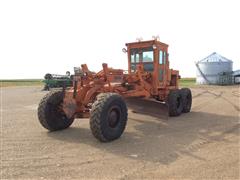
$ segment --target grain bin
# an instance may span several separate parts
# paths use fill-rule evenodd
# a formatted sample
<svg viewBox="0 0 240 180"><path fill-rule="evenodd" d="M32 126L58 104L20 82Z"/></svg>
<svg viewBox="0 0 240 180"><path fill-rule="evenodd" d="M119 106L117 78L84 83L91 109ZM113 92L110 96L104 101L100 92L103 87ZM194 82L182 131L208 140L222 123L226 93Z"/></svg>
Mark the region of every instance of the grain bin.
<svg viewBox="0 0 240 180"><path fill-rule="evenodd" d="M231 74L232 72L232 61L222 56L215 52L214 52L207 57L197 62L196 63L197 71L196 75L197 75L196 79L196 83L199 84L222 84L222 75L225 74ZM226 78L225 82L223 83L227 84L231 84L232 82L232 78Z"/></svg>

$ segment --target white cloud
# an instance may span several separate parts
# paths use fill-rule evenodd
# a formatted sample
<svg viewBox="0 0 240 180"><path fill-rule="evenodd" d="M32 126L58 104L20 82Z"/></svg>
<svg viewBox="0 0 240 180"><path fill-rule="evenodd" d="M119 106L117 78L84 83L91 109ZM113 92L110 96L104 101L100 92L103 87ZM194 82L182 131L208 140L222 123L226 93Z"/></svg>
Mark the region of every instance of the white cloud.
<svg viewBox="0 0 240 180"><path fill-rule="evenodd" d="M80 1L53 1L49 0L45 1L9 1L0 1L0 79L13 78L42 78L46 72L63 74L68 70L73 70L73 66L77 66L83 63L87 63L90 69L97 71L101 69L102 62L107 62L111 67L127 69L127 57L121 51L126 42L135 41L136 37L143 37L144 40L148 40L154 35L159 35L161 41L169 44L170 62L171 67L180 70L180 74L184 77L191 77L195 76L195 71L194 62L201 59L215 51L234 61L234 69L240 68L240 56L238 44L240 41L240 29L238 23L240 15L238 1L229 0L223 1L198 1L184 0L180 1L176 0L162 1L158 0L138 1L133 1L122 0L116 1L104 0L100 1L96 0Z"/></svg>

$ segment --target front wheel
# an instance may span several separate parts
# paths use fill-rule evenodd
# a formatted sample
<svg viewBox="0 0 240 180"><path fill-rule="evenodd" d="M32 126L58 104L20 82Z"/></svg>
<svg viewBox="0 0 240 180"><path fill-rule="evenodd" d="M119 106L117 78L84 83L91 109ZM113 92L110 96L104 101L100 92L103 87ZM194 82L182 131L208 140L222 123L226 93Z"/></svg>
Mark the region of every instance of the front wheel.
<svg viewBox="0 0 240 180"><path fill-rule="evenodd" d="M64 112L62 108L63 99L64 95L62 91L54 91L50 92L40 101L38 109L38 118L41 125L45 128L51 131L54 131L63 129L67 128L73 123L74 119L75 118L68 118Z"/></svg>
<svg viewBox="0 0 240 180"><path fill-rule="evenodd" d="M127 112L127 107L125 102L121 96L115 93L103 93L105 94L98 95L97 100L93 103L92 108L90 114L90 126L93 136L102 142L108 142L119 138L122 134L126 126L127 122L128 113Z"/></svg>

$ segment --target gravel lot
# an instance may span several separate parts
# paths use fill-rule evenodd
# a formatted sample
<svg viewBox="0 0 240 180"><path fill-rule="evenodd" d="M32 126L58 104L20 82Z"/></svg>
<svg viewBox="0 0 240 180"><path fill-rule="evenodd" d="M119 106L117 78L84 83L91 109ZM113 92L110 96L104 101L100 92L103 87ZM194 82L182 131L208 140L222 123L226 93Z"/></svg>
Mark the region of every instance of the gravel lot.
<svg viewBox="0 0 240 180"><path fill-rule="evenodd" d="M100 143L91 135L88 119L76 119L72 126L68 129L56 132L49 132L40 126L36 112L39 100L44 96L45 92L40 91L41 87L14 87L2 88L1 119L1 179L8 179L97 179L193 179L240 179L239 160L240 156L239 147L239 142L240 86L234 86L216 87L218 86L192 87L193 97L193 105L192 112L173 118L168 118L163 107L145 102L138 102L143 107L138 107L130 104L128 124L124 134L120 139L110 143Z"/></svg>

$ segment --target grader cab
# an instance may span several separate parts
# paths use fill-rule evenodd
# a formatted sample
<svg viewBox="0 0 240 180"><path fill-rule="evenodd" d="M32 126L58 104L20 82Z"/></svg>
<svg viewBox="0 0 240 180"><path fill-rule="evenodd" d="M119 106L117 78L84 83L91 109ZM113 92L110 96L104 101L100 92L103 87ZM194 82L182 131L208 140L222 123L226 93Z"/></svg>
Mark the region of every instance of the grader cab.
<svg viewBox="0 0 240 180"><path fill-rule="evenodd" d="M168 45L156 40L127 43L123 51L127 53L128 61L128 71L124 74L124 70L109 68L107 64L103 64L103 69L97 73L94 73L89 70L86 64L82 64L73 77L73 87L68 88L61 91L53 91L46 95L40 102L38 110L38 118L43 127L51 131L53 131L67 128L71 125L75 118L90 118L90 127L93 135L99 140L103 142L111 141L120 137L124 130L128 119L127 107L125 100L132 97L138 98L151 99L164 103L168 106L168 112L169 116L177 116L183 113L189 112L191 108L192 98L191 91L187 88L179 89L178 84L179 77L179 72L175 70L169 69L169 64Z"/></svg>
<svg viewBox="0 0 240 180"><path fill-rule="evenodd" d="M151 75L151 81L150 83L153 97L154 96L161 101L165 101L170 89L178 89L179 72L175 70L169 69L169 62L168 45L160 42L156 40L152 40L150 41L126 43L127 49L122 50L128 53L128 70L129 74L133 74L137 72L137 67L142 65L144 71Z"/></svg>

